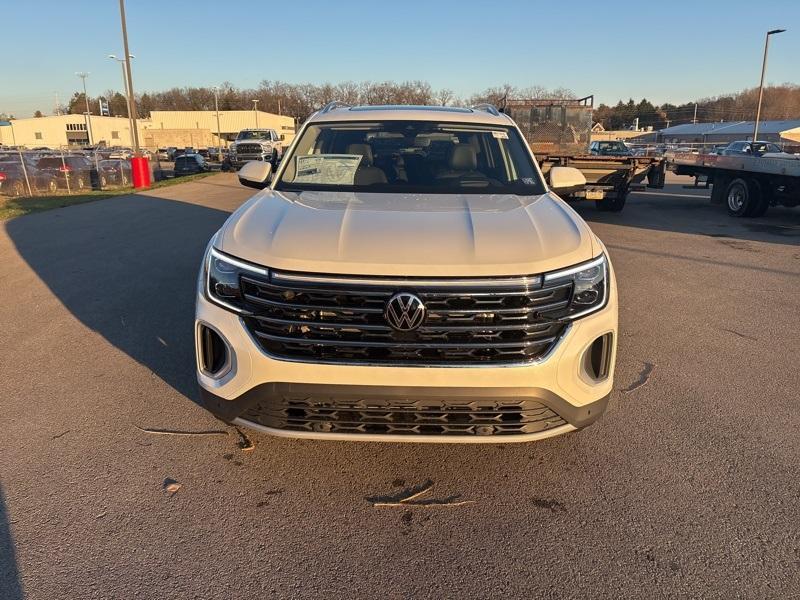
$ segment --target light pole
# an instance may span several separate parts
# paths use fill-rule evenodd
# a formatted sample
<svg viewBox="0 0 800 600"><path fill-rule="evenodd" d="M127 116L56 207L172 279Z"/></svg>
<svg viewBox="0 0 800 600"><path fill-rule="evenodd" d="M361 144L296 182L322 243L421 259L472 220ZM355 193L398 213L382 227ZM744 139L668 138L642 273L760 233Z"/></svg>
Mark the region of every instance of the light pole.
<svg viewBox="0 0 800 600"><path fill-rule="evenodd" d="M151 181L150 169L147 157L142 157L139 144L138 122L130 59L131 55L129 49L125 11L125 0L119 0L123 46L128 95L128 104L133 125L134 156L131 160L131 165L133 184L135 189L150 187Z"/></svg>
<svg viewBox="0 0 800 600"><path fill-rule="evenodd" d="M89 103L88 98L86 86L86 79L90 74L87 72L77 72L74 74L82 79L85 102L86 112L87 134L89 146L93 144L93 140L91 124Z"/></svg>
<svg viewBox="0 0 800 600"><path fill-rule="evenodd" d="M219 115L218 100L219 86L213 86L214 97L215 101L215 106L217 126L218 144L218 160L222 163L222 143L220 122Z"/></svg>
<svg viewBox="0 0 800 600"><path fill-rule="evenodd" d="M133 132L135 125L131 117L130 96L128 88L127 77L126 62L124 58L118 58L115 54L111 54L107 57L116 61L120 64L122 71L127 113L129 124L131 139L132 144ZM130 58L135 58L135 55L129 55Z"/></svg>
<svg viewBox="0 0 800 600"><path fill-rule="evenodd" d="M774 34L778 34L787 31L784 29L775 29L767 32L766 36L760 83L757 110L753 136L753 142L757 141L763 94L763 90L767 61L770 36Z"/></svg>
<svg viewBox="0 0 800 600"><path fill-rule="evenodd" d="M258 126L258 118L257 105L259 101L258 99L254 99L253 101L252 99L253 105L253 109L255 120L255 127L257 130Z"/></svg>

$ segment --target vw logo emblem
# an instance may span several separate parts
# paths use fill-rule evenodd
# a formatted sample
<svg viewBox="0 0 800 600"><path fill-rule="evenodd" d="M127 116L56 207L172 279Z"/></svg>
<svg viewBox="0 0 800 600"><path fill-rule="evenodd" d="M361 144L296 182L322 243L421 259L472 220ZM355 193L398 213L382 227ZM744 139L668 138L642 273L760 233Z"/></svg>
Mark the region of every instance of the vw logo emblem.
<svg viewBox="0 0 800 600"><path fill-rule="evenodd" d="M394 329L400 331L412 331L418 328L422 324L425 319L426 313L426 309L421 299L415 295L410 293L398 293L391 297L386 305L384 316L388 324Z"/></svg>

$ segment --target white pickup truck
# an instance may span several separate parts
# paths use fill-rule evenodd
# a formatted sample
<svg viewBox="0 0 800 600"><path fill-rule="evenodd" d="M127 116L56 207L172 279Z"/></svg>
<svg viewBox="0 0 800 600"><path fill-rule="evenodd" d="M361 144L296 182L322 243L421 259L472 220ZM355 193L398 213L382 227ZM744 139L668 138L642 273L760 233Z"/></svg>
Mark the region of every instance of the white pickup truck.
<svg viewBox="0 0 800 600"><path fill-rule="evenodd" d="M229 161L232 168L238 169L246 162L255 160L272 162L274 168L282 157L284 149L284 136L278 133L273 129L244 129L239 132L236 139L229 147Z"/></svg>

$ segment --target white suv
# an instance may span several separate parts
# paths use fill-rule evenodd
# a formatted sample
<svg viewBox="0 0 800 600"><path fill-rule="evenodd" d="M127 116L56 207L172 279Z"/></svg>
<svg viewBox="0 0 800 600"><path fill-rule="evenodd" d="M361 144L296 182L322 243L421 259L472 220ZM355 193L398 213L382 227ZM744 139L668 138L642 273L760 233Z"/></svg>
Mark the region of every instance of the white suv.
<svg viewBox="0 0 800 600"><path fill-rule="evenodd" d="M569 432L594 422L604 412L612 387L617 335L616 283L604 246L582 219L549 188L514 122L493 107L455 108L400 106L348 106L333 102L307 120L273 177L269 162L247 163L239 173L241 183L264 189L234 212L208 244L198 281L196 317L197 374L205 407L221 419L277 435L309 438L440 442L510 442L536 440ZM583 184L581 173L569 168L553 168L549 180L554 189L569 191Z"/></svg>

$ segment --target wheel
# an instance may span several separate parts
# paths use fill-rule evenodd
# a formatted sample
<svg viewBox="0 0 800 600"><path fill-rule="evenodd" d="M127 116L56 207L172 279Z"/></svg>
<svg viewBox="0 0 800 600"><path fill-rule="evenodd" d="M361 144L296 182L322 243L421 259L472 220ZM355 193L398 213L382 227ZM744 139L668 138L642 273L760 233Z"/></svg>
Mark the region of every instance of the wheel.
<svg viewBox="0 0 800 600"><path fill-rule="evenodd" d="M129 183L128 177L127 176L123 174L121 178L121 183L123 186L127 186Z"/></svg>
<svg viewBox="0 0 800 600"><path fill-rule="evenodd" d="M278 162L278 155L277 150L273 150L272 154L271 161L273 167L273 171L277 166Z"/></svg>
<svg viewBox="0 0 800 600"><path fill-rule="evenodd" d="M11 189L12 196L23 196L25 192L25 187L22 181L16 181L13 185Z"/></svg>
<svg viewBox="0 0 800 600"><path fill-rule="evenodd" d="M102 188L106 188L107 186L107 180L106 176L102 175L101 174L99 181L101 189Z"/></svg>
<svg viewBox="0 0 800 600"><path fill-rule="evenodd" d="M82 190L86 187L86 183L82 177L77 177L75 181L75 185L76 189L81 190Z"/></svg>
<svg viewBox="0 0 800 600"><path fill-rule="evenodd" d="M56 180L52 179L53 180L50 180L47 186L48 191L51 193L56 193L58 189L58 186Z"/></svg>
<svg viewBox="0 0 800 600"><path fill-rule="evenodd" d="M618 192L616 197L612 198L604 198L595 202L598 210L606 212L618 212L622 211L626 202L628 191L626 190L623 192Z"/></svg>
<svg viewBox="0 0 800 600"><path fill-rule="evenodd" d="M735 178L728 186L725 195L729 215L736 217L744 217L751 216L752 212L757 209L762 199L760 191L760 186L753 179Z"/></svg>

